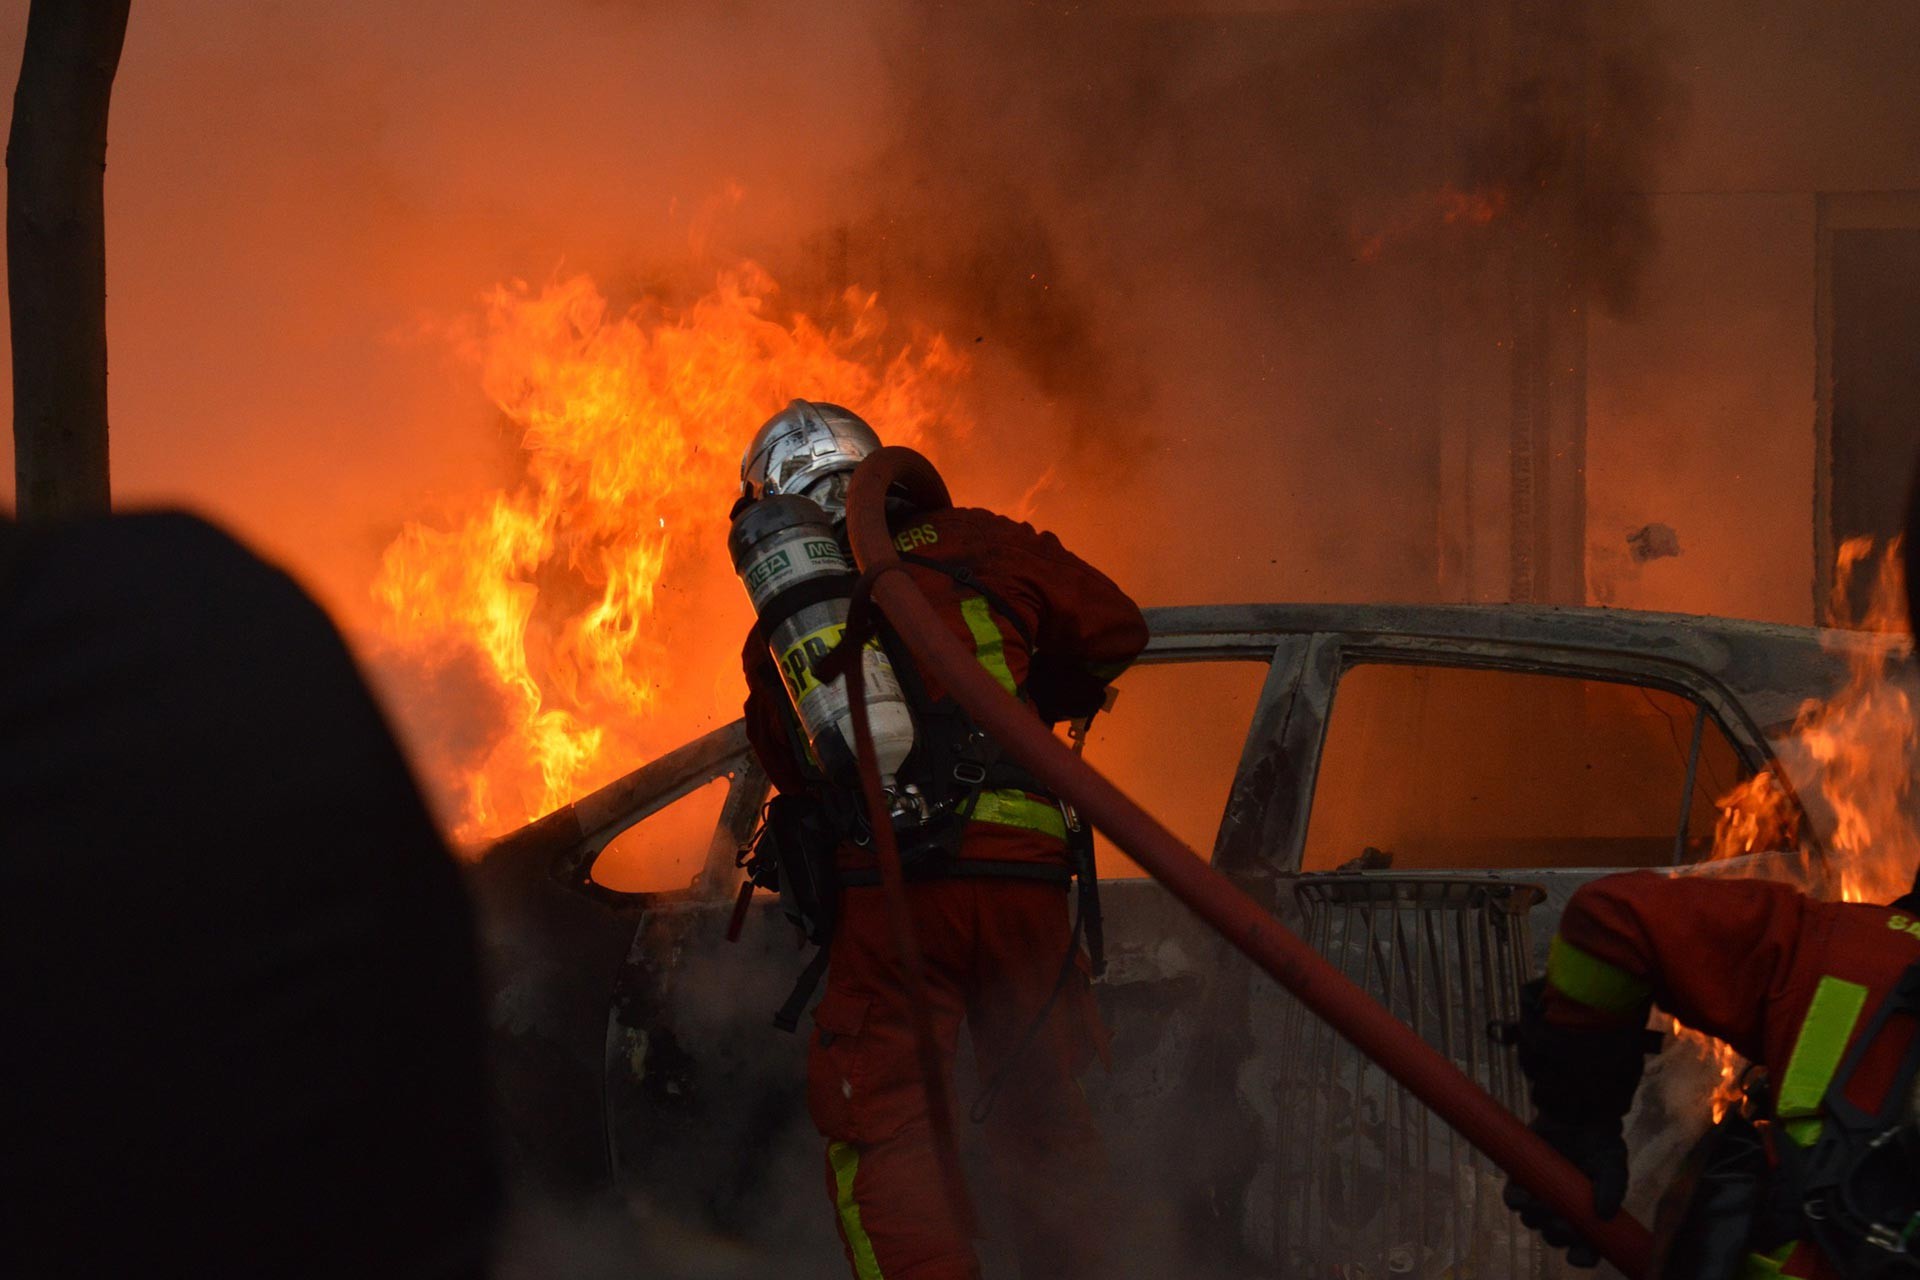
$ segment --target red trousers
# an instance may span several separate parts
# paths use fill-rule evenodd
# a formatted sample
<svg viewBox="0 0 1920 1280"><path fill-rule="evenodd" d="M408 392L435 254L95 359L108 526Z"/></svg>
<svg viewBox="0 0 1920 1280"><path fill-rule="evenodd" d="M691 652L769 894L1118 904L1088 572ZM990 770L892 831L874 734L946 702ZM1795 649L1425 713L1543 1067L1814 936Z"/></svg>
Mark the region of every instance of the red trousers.
<svg viewBox="0 0 1920 1280"><path fill-rule="evenodd" d="M1076 1077L1106 1045L1081 953L1031 1042L1020 1048L1060 979L1070 939L1067 895L1058 885L1006 879L958 878L909 885L908 894L938 1043L950 1077L960 1023L967 1022L983 1087L1008 1068L983 1129L995 1172L1009 1202L1014 1246L1024 1276L1073 1278L1103 1274L1100 1243L1107 1174L1104 1149ZM971 1242L951 1218L940 1181L907 993L902 984L880 888L846 890L834 939L826 991L815 1011L807 1077L811 1117L828 1142L827 1183L853 1274L862 1280L976 1280L980 1273ZM974 1098L959 1098L955 1124L965 1130Z"/></svg>

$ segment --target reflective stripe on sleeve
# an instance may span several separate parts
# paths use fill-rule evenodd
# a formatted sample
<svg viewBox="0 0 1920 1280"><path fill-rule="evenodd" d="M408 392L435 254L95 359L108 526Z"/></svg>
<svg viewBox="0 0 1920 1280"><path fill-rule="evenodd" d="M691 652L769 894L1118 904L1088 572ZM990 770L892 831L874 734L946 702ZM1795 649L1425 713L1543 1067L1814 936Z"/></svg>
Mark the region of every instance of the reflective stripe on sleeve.
<svg viewBox="0 0 1920 1280"><path fill-rule="evenodd" d="M1546 975L1552 987L1572 1000L1604 1013L1625 1014L1634 1012L1649 998L1650 987L1647 982L1582 950L1556 934L1551 941Z"/></svg>
<svg viewBox="0 0 1920 1280"><path fill-rule="evenodd" d="M1819 1134L1819 1124L1793 1123L1817 1115L1869 995L1866 986L1832 977L1821 978L1796 1037L1795 1044L1779 1086L1776 1109L1790 1136L1801 1145L1810 1145Z"/></svg>
<svg viewBox="0 0 1920 1280"><path fill-rule="evenodd" d="M846 1243L852 1259L857 1280L885 1280L872 1244L862 1224L861 1212L853 1190L860 1160L858 1149L851 1143L833 1141L828 1144L828 1159L835 1179L836 1205Z"/></svg>
<svg viewBox="0 0 1920 1280"><path fill-rule="evenodd" d="M991 616L990 606L984 597L974 596L960 602L961 613L974 642L976 659L1009 695L1018 697L1018 688L1005 658L1003 635Z"/></svg>
<svg viewBox="0 0 1920 1280"><path fill-rule="evenodd" d="M1038 800L1019 789L982 790L970 816L972 821L985 822L1035 831L1064 841L1067 833L1065 821L1058 805L1051 801Z"/></svg>

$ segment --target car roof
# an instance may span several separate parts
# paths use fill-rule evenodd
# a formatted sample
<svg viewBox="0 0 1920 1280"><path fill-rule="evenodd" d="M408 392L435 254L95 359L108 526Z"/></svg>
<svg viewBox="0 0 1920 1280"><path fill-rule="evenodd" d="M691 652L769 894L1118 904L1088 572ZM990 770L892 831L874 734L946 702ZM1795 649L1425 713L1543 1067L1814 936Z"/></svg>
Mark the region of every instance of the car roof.
<svg viewBox="0 0 1920 1280"><path fill-rule="evenodd" d="M1408 660L1424 654L1436 661L1482 661L1503 665L1559 667L1636 679L1650 664L1683 669L1723 685L1769 738L1785 731L1805 699L1830 697L1846 680L1850 658L1910 657L1911 643L1907 636L1820 628L1710 616L1586 607L1491 604L1398 604L1242 603L1161 607L1144 610L1153 636L1148 653L1165 661L1248 654L1290 636L1334 635L1348 652Z"/></svg>

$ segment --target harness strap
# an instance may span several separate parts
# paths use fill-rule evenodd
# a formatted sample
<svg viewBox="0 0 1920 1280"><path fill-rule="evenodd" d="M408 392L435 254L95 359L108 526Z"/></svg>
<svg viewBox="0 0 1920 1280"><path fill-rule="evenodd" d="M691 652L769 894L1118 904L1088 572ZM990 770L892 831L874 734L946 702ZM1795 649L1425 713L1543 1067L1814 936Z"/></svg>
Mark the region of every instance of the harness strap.
<svg viewBox="0 0 1920 1280"><path fill-rule="evenodd" d="M809 963L799 976L787 999L775 1013L773 1021L776 1028L789 1033L795 1033L800 1018L827 970L830 952L828 947L820 946Z"/></svg>
<svg viewBox="0 0 1920 1280"><path fill-rule="evenodd" d="M1885 997L1829 1081L1822 1104L1831 1122L1842 1130L1871 1130L1894 1118L1907 1102L1907 1089L1920 1071L1920 1031L1913 1036L1877 1116L1857 1106L1846 1095L1855 1073L1889 1021L1898 1017L1920 1017L1920 961L1913 961Z"/></svg>
<svg viewBox="0 0 1920 1280"><path fill-rule="evenodd" d="M1889 1020L1896 1016L1920 1016L1920 962L1915 962L1902 973L1842 1062L1827 1087L1823 1105L1830 1119L1840 1130L1868 1131L1896 1117L1906 1104L1907 1093L1920 1069L1920 1030L1915 1033L1899 1066L1878 1114L1869 1113L1851 1102L1846 1093L1861 1063Z"/></svg>
<svg viewBox="0 0 1920 1280"><path fill-rule="evenodd" d="M785 589L768 601L758 612L761 617L784 618L811 605L850 595L858 577L850 573L828 573L809 578Z"/></svg>
<svg viewBox="0 0 1920 1280"><path fill-rule="evenodd" d="M1004 598L980 581L969 565L948 563L913 553L902 553L898 555L903 562L939 573L952 579L965 589L978 595L1013 626L1030 653L1035 649L1034 639L1029 629Z"/></svg>
<svg viewBox="0 0 1920 1280"><path fill-rule="evenodd" d="M1842 1058L1835 1048L1831 1058L1839 1063L1826 1082L1817 1137L1794 1132L1795 1121L1780 1108L1788 1140L1772 1144L1781 1179L1800 1208L1801 1229L1843 1274L1879 1277L1920 1275L1920 1260L1905 1237L1888 1237L1885 1207L1856 1201L1856 1180L1867 1173L1879 1150L1899 1129L1915 1076L1920 1073L1920 1033L1913 1037L1876 1114L1857 1106L1846 1095L1854 1075L1892 1017L1920 1015L1920 961L1906 969ZM1911 1233L1920 1225L1920 1213L1909 1222L1892 1224Z"/></svg>
<svg viewBox="0 0 1920 1280"><path fill-rule="evenodd" d="M1078 877L1078 919L1082 922L1092 975L1096 978L1104 976L1106 969L1104 942L1104 919L1101 906L1099 880L1095 857L1095 847L1092 829L1083 817L1067 837Z"/></svg>

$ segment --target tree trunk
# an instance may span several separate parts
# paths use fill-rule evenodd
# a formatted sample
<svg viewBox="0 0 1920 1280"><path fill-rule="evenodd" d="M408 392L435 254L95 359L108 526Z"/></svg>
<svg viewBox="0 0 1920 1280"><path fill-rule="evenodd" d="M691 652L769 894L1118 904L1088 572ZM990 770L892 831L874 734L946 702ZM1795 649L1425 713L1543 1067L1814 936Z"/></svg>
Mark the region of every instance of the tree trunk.
<svg viewBox="0 0 1920 1280"><path fill-rule="evenodd" d="M104 215L103 183L110 93L124 39L130 0L32 0L7 152L7 254L12 343L17 510L21 519L43 520L107 511L109 504Z"/></svg>

